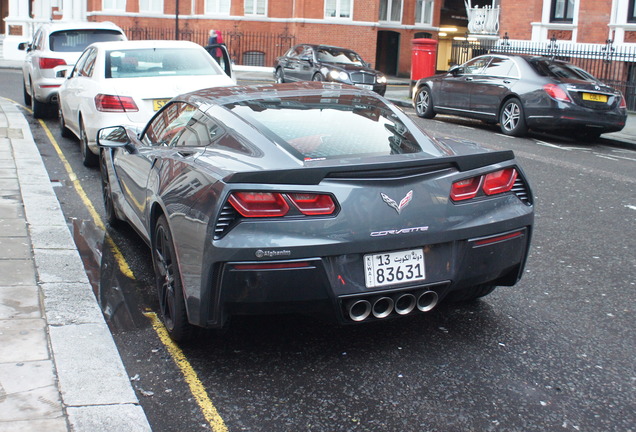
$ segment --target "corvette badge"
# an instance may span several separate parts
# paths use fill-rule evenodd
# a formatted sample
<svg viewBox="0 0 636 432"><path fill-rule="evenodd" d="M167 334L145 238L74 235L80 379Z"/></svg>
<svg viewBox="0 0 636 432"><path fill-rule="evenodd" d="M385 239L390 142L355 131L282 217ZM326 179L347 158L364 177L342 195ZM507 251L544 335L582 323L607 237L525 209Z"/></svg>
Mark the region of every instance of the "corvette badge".
<svg viewBox="0 0 636 432"><path fill-rule="evenodd" d="M399 204L394 200L385 194L381 192L381 196L384 202L394 209L399 215L403 209L409 204L412 199L413 195L413 191L411 189L404 198L402 198Z"/></svg>

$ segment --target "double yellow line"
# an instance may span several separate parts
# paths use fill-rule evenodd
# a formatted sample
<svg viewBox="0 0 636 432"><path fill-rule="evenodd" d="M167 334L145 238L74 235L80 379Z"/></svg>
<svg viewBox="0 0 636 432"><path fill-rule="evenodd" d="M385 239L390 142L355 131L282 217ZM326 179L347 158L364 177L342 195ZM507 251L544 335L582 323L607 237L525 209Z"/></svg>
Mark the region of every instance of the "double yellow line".
<svg viewBox="0 0 636 432"><path fill-rule="evenodd" d="M171 339L167 331L154 312L145 312L144 314L151 322L153 328L183 376L202 413L214 432L227 432L228 430L217 410L210 399L204 385L199 379L197 373L190 364L183 352ZM43 120L39 120L40 124L59 157L77 193L89 212L96 226L105 232L105 240L108 246L114 251L114 255L121 272L129 278L135 280L134 275L123 255L106 230L105 225L90 199L89 199L76 175L50 130Z"/></svg>

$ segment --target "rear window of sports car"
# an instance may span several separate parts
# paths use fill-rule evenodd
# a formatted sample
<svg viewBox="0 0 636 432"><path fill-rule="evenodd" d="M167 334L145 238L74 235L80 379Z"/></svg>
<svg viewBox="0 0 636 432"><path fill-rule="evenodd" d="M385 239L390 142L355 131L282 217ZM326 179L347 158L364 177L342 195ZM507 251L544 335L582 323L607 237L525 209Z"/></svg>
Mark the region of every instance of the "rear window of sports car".
<svg viewBox="0 0 636 432"><path fill-rule="evenodd" d="M307 97L290 100L280 99L247 101L227 106L234 112L254 125L263 133L276 142L281 143L301 160L318 160L348 157L389 155L413 153L424 153L439 154L438 150L428 137L412 127L407 127L395 113L375 98L369 98L365 101L355 102L326 98Z"/></svg>

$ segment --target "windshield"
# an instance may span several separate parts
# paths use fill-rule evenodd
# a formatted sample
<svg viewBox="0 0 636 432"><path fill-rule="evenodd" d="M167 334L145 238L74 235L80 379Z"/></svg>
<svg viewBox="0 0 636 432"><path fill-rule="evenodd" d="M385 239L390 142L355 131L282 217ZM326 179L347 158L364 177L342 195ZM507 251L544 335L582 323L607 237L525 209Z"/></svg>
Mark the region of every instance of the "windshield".
<svg viewBox="0 0 636 432"><path fill-rule="evenodd" d="M333 98L312 95L287 99L283 98L259 99L227 105L233 112L256 126L259 130L276 142L282 143L293 154L305 161L367 156L374 156L416 153L439 154L439 151L426 135L414 125L407 126L399 116L381 101L373 97L345 95Z"/></svg>
<svg viewBox="0 0 636 432"><path fill-rule="evenodd" d="M317 59L322 62L336 63L347 64L352 64L360 66L364 66L364 62L358 54L353 51L349 50L345 50L336 48L327 48L321 47L316 50Z"/></svg>
<svg viewBox="0 0 636 432"><path fill-rule="evenodd" d="M124 34L115 30L99 29L88 29L84 30L71 30L59 31L52 33L49 37L49 45L51 51L62 52L81 52L89 45L96 42L119 41L125 40Z"/></svg>
<svg viewBox="0 0 636 432"><path fill-rule="evenodd" d="M591 81L596 79L593 76L582 69L570 64L550 61L551 60L536 60L528 62L539 75L560 79L571 79Z"/></svg>
<svg viewBox="0 0 636 432"><path fill-rule="evenodd" d="M121 78L167 76L217 75L223 74L222 70L215 63L207 52L203 50L188 48L145 48L141 49L112 50L106 52L105 73L106 78Z"/></svg>

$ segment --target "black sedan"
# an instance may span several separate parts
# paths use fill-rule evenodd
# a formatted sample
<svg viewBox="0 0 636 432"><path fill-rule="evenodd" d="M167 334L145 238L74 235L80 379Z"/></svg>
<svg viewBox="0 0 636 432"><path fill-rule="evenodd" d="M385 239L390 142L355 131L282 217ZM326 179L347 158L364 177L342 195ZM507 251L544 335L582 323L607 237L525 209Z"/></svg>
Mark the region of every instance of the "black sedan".
<svg viewBox="0 0 636 432"><path fill-rule="evenodd" d="M304 81L327 81L343 83L374 91L381 95L385 94L387 81L385 76L380 72L373 69L353 50L338 47L323 45L300 44L290 48L283 56L276 58L274 66L274 78L277 83Z"/></svg>
<svg viewBox="0 0 636 432"><path fill-rule="evenodd" d="M105 128L99 132L103 193L107 219L111 225L127 220L151 248L161 316L175 341L189 337L195 326L221 328L232 315L274 313L317 313L351 324L402 317L432 310L442 299L469 300L487 295L497 286L513 286L523 273L533 227L533 199L527 180L511 151L488 151L470 142L438 142L423 132L402 111L374 93L332 83L303 83L204 89L175 98L153 117L140 136L122 127Z"/></svg>
<svg viewBox="0 0 636 432"><path fill-rule="evenodd" d="M582 69L569 63L544 57L531 57L511 55L484 55L473 59L462 65L451 68L448 73L425 78L418 81L414 92L413 103L418 116L431 119L438 113L450 114L479 119L486 122L499 123L502 132L507 135L522 136L530 129L557 132L570 132L583 139L596 139L603 133L619 131L624 127L627 118L626 103L621 93L598 80Z"/></svg>

